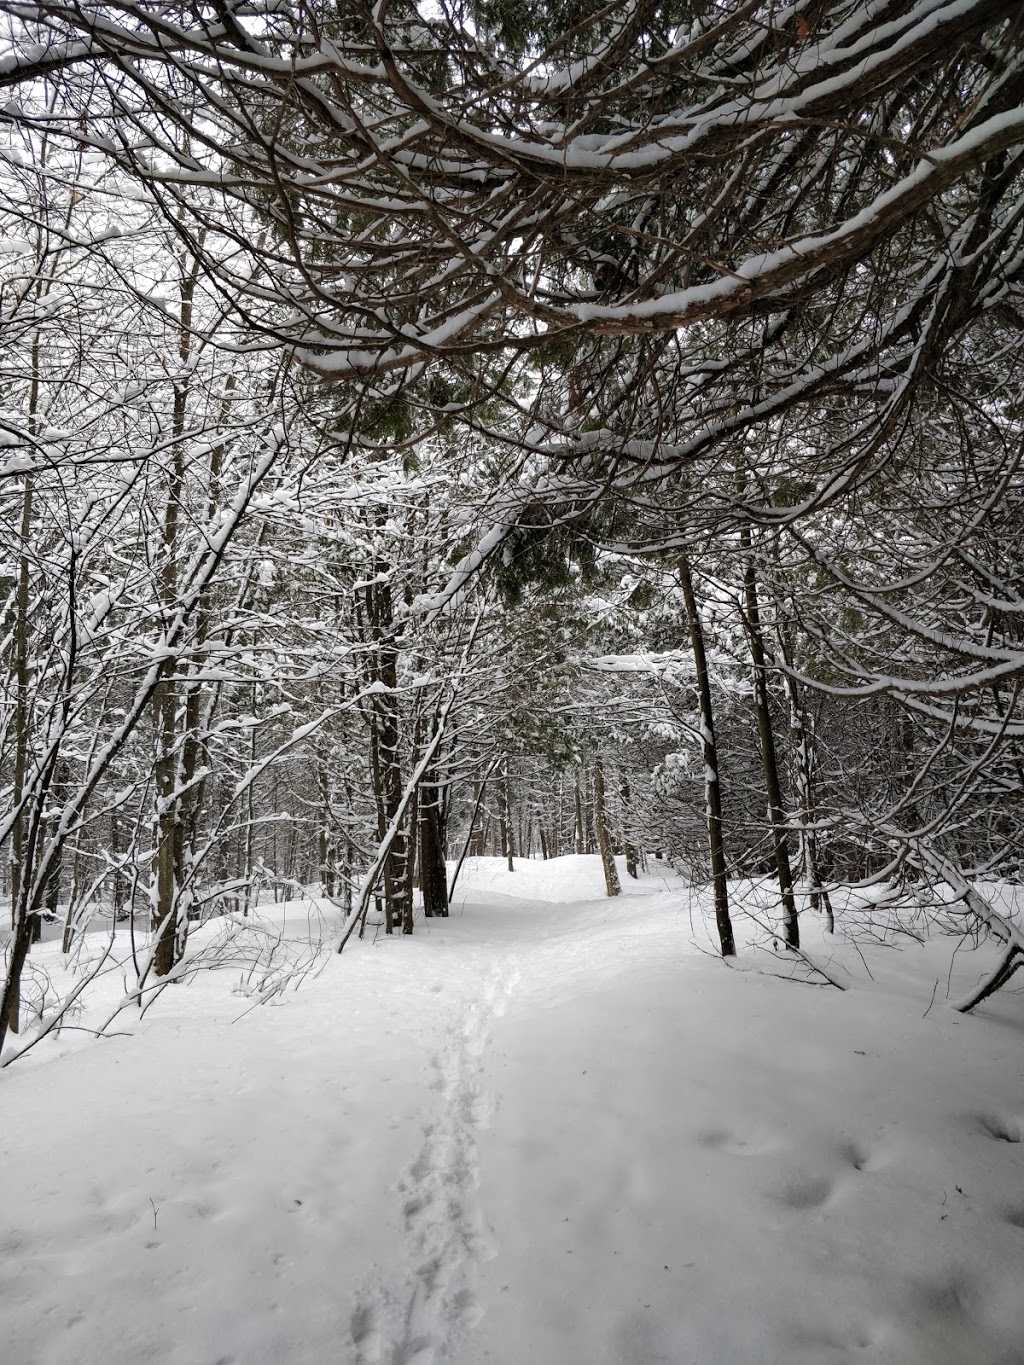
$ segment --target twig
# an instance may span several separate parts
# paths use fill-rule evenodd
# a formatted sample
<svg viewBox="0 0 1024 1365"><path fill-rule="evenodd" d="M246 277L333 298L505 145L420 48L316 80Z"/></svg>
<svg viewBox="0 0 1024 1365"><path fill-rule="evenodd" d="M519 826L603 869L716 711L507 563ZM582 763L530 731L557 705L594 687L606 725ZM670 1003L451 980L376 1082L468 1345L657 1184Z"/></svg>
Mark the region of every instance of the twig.
<svg viewBox="0 0 1024 1365"><path fill-rule="evenodd" d="M861 960L869 979L873 982L874 978L859 945L853 939L849 939Z"/></svg>
<svg viewBox="0 0 1024 1365"><path fill-rule="evenodd" d="M823 977L825 982L840 991L845 991L847 987L838 982L822 967L811 959L802 949L787 944L786 951L795 954L804 961L809 968ZM754 914L747 908L742 911L764 931L776 937L770 925L766 925ZM799 978L787 978L794 980Z"/></svg>
<svg viewBox="0 0 1024 1365"><path fill-rule="evenodd" d="M938 976L935 980L931 997L928 1007L922 1016L922 1019L927 1017L934 1003L939 982Z"/></svg>

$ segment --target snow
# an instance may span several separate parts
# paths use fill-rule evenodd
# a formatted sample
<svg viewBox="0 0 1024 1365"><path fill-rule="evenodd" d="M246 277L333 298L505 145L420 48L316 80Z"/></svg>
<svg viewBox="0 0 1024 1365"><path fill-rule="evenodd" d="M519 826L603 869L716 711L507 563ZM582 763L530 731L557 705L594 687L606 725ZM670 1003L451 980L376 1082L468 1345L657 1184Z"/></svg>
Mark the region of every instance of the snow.
<svg viewBox="0 0 1024 1365"><path fill-rule="evenodd" d="M713 956L698 893L660 863L608 901L597 857L537 861L469 860L460 877L450 920L421 922L414 937L352 941L340 957L327 951L339 923L330 905L309 900L262 906L263 928L223 918L193 932L190 960L224 963L167 988L145 1016L126 1009L107 1040L67 1030L0 1071L5 1121L0 1138L0 1333L16 1365L442 1365L683 1365L824 1365L1009 1365L1024 1360L1024 1083L1022 995L1005 991L965 1018L945 1004L992 966L995 950L886 934L884 943L831 941L804 915L805 951L850 987L844 993L767 973L807 975L802 963L749 947L732 969ZM120 971L93 983L77 1025L96 1023L124 991ZM837 896L837 923L855 932L876 894ZM733 885L734 899L769 909L765 886ZM274 962L244 970L240 958L280 939ZM63 974L56 944L43 944L31 961ZM288 972L312 964L301 990L289 989Z"/></svg>
<svg viewBox="0 0 1024 1365"><path fill-rule="evenodd" d="M982 149L991 154L1024 137L1024 109L1017 108L994 115L944 147L930 151L911 172L829 232L800 238L778 249L753 255L740 262L733 273L711 282L624 305L575 304L566 311L582 323L606 322L618 319L653 319L675 317L679 326L706 315L712 307L760 282L785 283L799 275L809 276L833 248L852 248L893 212L902 217L929 197L927 185L941 184Z"/></svg>

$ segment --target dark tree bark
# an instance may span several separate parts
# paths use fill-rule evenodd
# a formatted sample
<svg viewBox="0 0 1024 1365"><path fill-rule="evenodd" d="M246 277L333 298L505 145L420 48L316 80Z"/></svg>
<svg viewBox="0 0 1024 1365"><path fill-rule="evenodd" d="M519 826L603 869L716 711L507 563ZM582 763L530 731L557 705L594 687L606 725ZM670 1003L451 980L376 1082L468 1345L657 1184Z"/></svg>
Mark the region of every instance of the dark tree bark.
<svg viewBox="0 0 1024 1365"><path fill-rule="evenodd" d="M623 848L627 873L633 880L638 878L638 850L630 835L626 834L623 840ZM632 827L631 802L631 792L628 780L624 772L620 772L619 789L622 812L622 818L625 825Z"/></svg>
<svg viewBox="0 0 1024 1365"><path fill-rule="evenodd" d="M8 966L3 996L0 1002L0 1048L8 1030L15 1035L20 1031L20 990L21 978L32 942L34 916L23 912L17 919Z"/></svg>
<svg viewBox="0 0 1024 1365"><path fill-rule="evenodd" d="M500 826L500 833L502 849L502 856L506 857L508 871L514 871L514 854L513 831L508 764L506 759L502 772L500 797L501 801Z"/></svg>
<svg viewBox="0 0 1024 1365"><path fill-rule="evenodd" d="M748 558L744 574L744 619L753 667L754 706L776 865L776 870L783 909L784 935L786 946L795 949L799 947L799 930L776 749L767 688L767 660L758 605L756 575L752 559ZM749 533L743 533L744 548L750 551Z"/></svg>
<svg viewBox="0 0 1024 1365"><path fill-rule="evenodd" d="M716 920L721 952L724 957L734 956L736 952L729 908L726 861L724 848L722 804L717 746L715 735L711 689L702 624L696 601L689 563L684 557L680 562L679 572L694 660L701 731L705 789L705 808Z"/></svg>
<svg viewBox="0 0 1024 1365"><path fill-rule="evenodd" d="M382 843L401 806L403 789L399 749L400 729L396 698L398 649L395 641L392 598L389 583L380 577L365 588L365 606L370 635L375 647L370 660L370 682L382 684L382 690L372 695L370 714L372 772L378 819L378 837ZM387 933L393 933L397 926L405 935L413 932L412 889L409 880L409 839L404 820L392 839L383 871L385 927Z"/></svg>
<svg viewBox="0 0 1024 1365"><path fill-rule="evenodd" d="M449 906L442 811L435 772L428 770L420 787L418 813L419 874L425 917L448 917Z"/></svg>

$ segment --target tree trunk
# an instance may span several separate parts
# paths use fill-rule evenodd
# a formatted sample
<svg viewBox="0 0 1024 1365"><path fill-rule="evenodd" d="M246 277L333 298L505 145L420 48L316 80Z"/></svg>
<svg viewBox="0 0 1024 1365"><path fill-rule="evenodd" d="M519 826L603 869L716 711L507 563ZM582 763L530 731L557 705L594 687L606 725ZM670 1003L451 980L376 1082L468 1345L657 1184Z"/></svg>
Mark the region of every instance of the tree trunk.
<svg viewBox="0 0 1024 1365"><path fill-rule="evenodd" d="M506 858L508 871L514 872L514 852L508 769L507 759L503 765L500 796L501 801L500 830L502 849L502 855Z"/></svg>
<svg viewBox="0 0 1024 1365"><path fill-rule="evenodd" d="M393 636L393 610L390 586L385 580L371 584L371 619L377 644L375 681L383 683L384 691L373 697L377 718L377 745L384 818L381 831L389 828L401 806L403 790L399 750L400 730L397 702L397 649ZM409 879L409 835L404 822L393 836L384 870L386 918L390 933L398 926L403 934L413 933L412 888Z"/></svg>
<svg viewBox="0 0 1024 1365"><path fill-rule="evenodd" d="M25 858L25 815L22 809L29 750L29 686L28 653L30 588L28 547L32 521L33 492L30 476L26 475L23 488L20 533L20 551L16 598L15 636L14 640L15 744L12 803L18 812L11 830L11 891L12 925L15 935L0 1025L0 1036L5 1027L17 1034L20 1026L20 977L29 948L37 934L35 924L26 924L23 932L18 910L30 873ZM33 394L37 386L38 336L33 343ZM22 932L27 935L25 950L19 952L19 943Z"/></svg>
<svg viewBox="0 0 1024 1365"><path fill-rule="evenodd" d="M801 822L799 850L802 873L808 892L810 908L815 912L825 914L827 932L834 933L834 917L830 898L821 884L815 827L814 772L815 761L813 731L807 720L803 694L795 678L787 671L783 676L789 706L790 730ZM783 662L789 667L791 663L790 651L784 636L780 631Z"/></svg>
<svg viewBox="0 0 1024 1365"><path fill-rule="evenodd" d="M448 889L439 790L433 780L437 776L430 771L421 785L419 796L418 828L419 836L419 873L425 916L447 917L449 913Z"/></svg>
<svg viewBox="0 0 1024 1365"><path fill-rule="evenodd" d="M371 722L370 747L371 777L376 806L378 843L383 843L388 825L386 796L384 788L383 770L381 762L378 729L379 718L375 706ZM389 886L389 865L385 863L383 874L385 891L383 908L386 934L392 934L394 930L393 913L393 895ZM364 931L360 926L360 938Z"/></svg>
<svg viewBox="0 0 1024 1365"><path fill-rule="evenodd" d="M112 912L114 923L118 922L123 917L124 903L124 885L120 862L122 850L120 842L120 833L118 811L111 811L110 824L110 853L114 868L112 876L111 893Z"/></svg>
<svg viewBox="0 0 1024 1365"><path fill-rule="evenodd" d="M785 946L795 949L799 947L799 931L785 821L782 806L782 793L767 688L767 664L757 598L756 575L752 559L748 559L744 574L745 621L753 667L753 683L755 712L780 893L783 909ZM744 549L750 550L749 533L743 535Z"/></svg>
<svg viewBox="0 0 1024 1365"><path fill-rule="evenodd" d="M607 897L619 896L621 889L608 827L606 813L604 771L601 759L596 757L593 765L594 821L595 834L604 872Z"/></svg>
<svg viewBox="0 0 1024 1365"><path fill-rule="evenodd" d="M629 783L625 773L620 771L619 782L619 788L623 825L632 832L632 818L631 795ZM638 854L636 846L629 834L624 834L623 845L627 874L633 879L638 878Z"/></svg>
<svg viewBox="0 0 1024 1365"><path fill-rule="evenodd" d="M178 744L179 717L184 724L181 683L170 675L175 664L168 660L153 697L157 750L154 775L157 801L157 867L152 929L157 934L152 967L157 978L170 974L178 957L178 922L183 883L184 843L181 802L178 790L185 770ZM188 382L175 385L171 426L174 442L163 523L163 562L160 572L160 600L165 615L170 619L178 605L178 571L179 531L187 472L184 444L188 413ZM189 364L193 347L192 322L194 296L199 274L199 262L193 259L186 273L183 257L180 280L178 359L184 371Z"/></svg>
<svg viewBox="0 0 1024 1365"><path fill-rule="evenodd" d="M158 805L156 821L156 881L151 928L157 936L153 958L153 970L157 977L167 976L174 967L177 911L178 815L175 794L177 763L174 745L176 726L176 688L166 679L159 684L155 701L158 753L155 768L155 785Z"/></svg>
<svg viewBox="0 0 1024 1365"><path fill-rule="evenodd" d="M704 769L705 809L716 921L722 957L730 957L736 954L735 942L729 908L726 861L724 847L722 806L719 763L715 734L710 680L701 618L697 606L688 559L680 560L679 572L694 660Z"/></svg>
<svg viewBox="0 0 1024 1365"><path fill-rule="evenodd" d="M0 1002L0 1048L2 1048L7 1031L17 1035L20 1029L20 986L22 974L32 941L32 917L23 910L16 923L3 996Z"/></svg>

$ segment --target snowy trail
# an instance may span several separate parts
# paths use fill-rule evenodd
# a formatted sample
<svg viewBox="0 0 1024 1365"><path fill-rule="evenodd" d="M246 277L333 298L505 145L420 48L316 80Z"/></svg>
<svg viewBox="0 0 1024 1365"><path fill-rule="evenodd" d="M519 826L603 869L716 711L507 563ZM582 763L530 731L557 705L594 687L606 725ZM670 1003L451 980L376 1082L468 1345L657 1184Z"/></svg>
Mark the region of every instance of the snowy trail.
<svg viewBox="0 0 1024 1365"><path fill-rule="evenodd" d="M0 1223L0 1360L10 1365L644 1365L1024 1365L1024 1018L1011 993L974 1021L926 1007L935 977L949 968L948 944L876 953L869 982L855 953L835 960L857 986L844 996L727 969L705 954L683 884L651 878L611 903L602 897L597 860L567 859L502 872L497 862L472 869L450 920L426 923L413 939L357 944L299 993L244 1015L227 973L208 973L168 997L125 1037L98 1043L72 1034L0 1074ZM954 962L953 995L982 969L965 951ZM305 909L280 911L296 933Z"/></svg>
<svg viewBox="0 0 1024 1365"><path fill-rule="evenodd" d="M480 996L472 996L446 1025L444 1046L430 1056L429 1088L441 1098L441 1113L421 1123L422 1145L396 1189L402 1200L403 1231L409 1266L401 1286L389 1285L386 1274L356 1298L350 1326L357 1365L430 1365L479 1320L475 1287L477 1263L491 1252L483 1228L478 1196L479 1176L477 1133L488 1124L494 1098L483 1089L482 1062L493 1020L504 1013L521 971L505 954L503 963L486 977Z"/></svg>
<svg viewBox="0 0 1024 1365"><path fill-rule="evenodd" d="M421 1124L422 1145L395 1189L401 1200L403 1243L397 1273L375 1266L353 1304L350 1326L355 1365L428 1365L448 1359L482 1317L476 1287L481 1265L497 1253L486 1230L480 1201L479 1136L489 1129L499 1090L485 1063L494 1028L512 1002L531 1008L593 973L602 954L601 914L589 900L584 906L566 905L555 920L550 902L477 890L457 900L456 921L432 925L429 932L454 939L460 947L455 978L431 986L439 1005L441 1045L429 1055L429 1087L441 1102ZM524 891L552 892L532 868L519 867ZM622 958L621 932L612 934L614 955ZM586 886L592 896L600 887Z"/></svg>
<svg viewBox="0 0 1024 1365"><path fill-rule="evenodd" d="M989 1021L927 1010L933 971L948 972L950 945L878 954L875 984L863 978L843 996L728 971L687 949L689 917L634 901L635 922L625 931L621 910L597 903L549 919L529 945L531 986L494 1031L491 1065L503 1097L503 1122L480 1140L486 1213L501 1254L481 1269L481 1327L451 1365L557 1365L576 1359L592 1365L752 1365L823 1365L1021 1365L1024 1360L1024 1243L1019 1195L1024 1195L1024 1064L1020 1002L1006 1000Z"/></svg>

